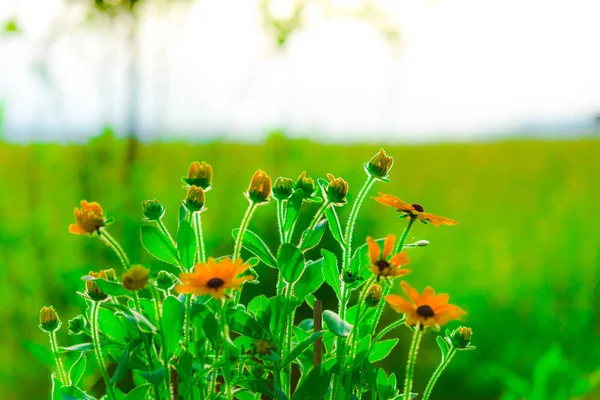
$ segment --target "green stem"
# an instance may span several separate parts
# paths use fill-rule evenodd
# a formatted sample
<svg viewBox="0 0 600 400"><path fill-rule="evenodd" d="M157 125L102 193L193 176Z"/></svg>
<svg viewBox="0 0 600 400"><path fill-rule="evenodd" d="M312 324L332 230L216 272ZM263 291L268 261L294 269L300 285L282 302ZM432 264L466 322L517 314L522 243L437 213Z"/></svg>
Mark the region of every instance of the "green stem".
<svg viewBox="0 0 600 400"><path fill-rule="evenodd" d="M285 204L283 200L277 200L277 218L279 231L280 241L281 244L285 243L286 239L285 233L283 230L285 219L285 210L284 206ZM278 269L278 277L276 289L277 295L282 295L284 290L285 284L282 273Z"/></svg>
<svg viewBox="0 0 600 400"><path fill-rule="evenodd" d="M141 331L139 331L140 337L142 340L146 349L146 354L148 361L149 367L151 371L155 371L154 359L151 347L153 347L152 340L149 341L147 336ZM142 315L142 309L140 303L139 296L137 292L138 291L134 291L134 302L136 310L138 314ZM160 392L157 386L153 385L156 397L157 400L161 399L160 398ZM165 375L167 372L165 369Z"/></svg>
<svg viewBox="0 0 600 400"><path fill-rule="evenodd" d="M439 366L437 367L429 381L423 395L423 400L428 400L429 397L437 381L441 375L456 353L457 349L453 346L448 353L442 360Z"/></svg>
<svg viewBox="0 0 600 400"><path fill-rule="evenodd" d="M98 314L100 302L94 301L92 308L91 323L92 339L97 362L106 385L107 393L109 398L115 400L117 398L115 394L113 384L112 384L107 371L105 367L100 345L98 326Z"/></svg>
<svg viewBox="0 0 600 400"><path fill-rule="evenodd" d="M283 358L287 357L291 351L291 343L292 329L293 323L295 316L295 308L289 310L290 301L293 293L293 284L289 284L288 288L286 292L285 310L288 317L286 323L285 338L286 350L284 354ZM285 382L286 384L286 392L289 398L291 398L291 362L287 369L288 371Z"/></svg>
<svg viewBox="0 0 600 400"><path fill-rule="evenodd" d="M170 378L170 372L168 354L167 350L164 326L162 320L162 311L160 305L160 298L158 292L156 288L152 287L151 291L153 295L155 302L156 313L157 317L157 321L159 328L160 332L159 332L162 344L161 349L162 351L163 365L165 372L164 376L165 376L164 382L171 397L172 396Z"/></svg>
<svg viewBox="0 0 600 400"><path fill-rule="evenodd" d="M230 366L228 361L230 357L229 356L229 343L225 343L229 341L229 329L226 318L226 306L225 301L221 306L221 325L224 344L220 347L223 349L223 354L225 361L222 368L225 385L225 397L230 400L234 399L231 386L231 381Z"/></svg>
<svg viewBox="0 0 600 400"><path fill-rule="evenodd" d="M49 333L50 342L51 348L55 361L59 378L65 387L69 385L68 377L65 371L62 361L59 356L55 331Z"/></svg>
<svg viewBox="0 0 600 400"><path fill-rule="evenodd" d="M251 201L242 220L234 246L233 259L234 261L240 257L242 246L243 238L248 227L250 221L255 210L256 210L257 204Z"/></svg>
<svg viewBox="0 0 600 400"><path fill-rule="evenodd" d="M100 232L100 237L104 239L107 244L112 248L119 258L125 270L129 269L130 265L129 259L124 251L117 241L110 235L106 229L102 229L98 232Z"/></svg>
<svg viewBox="0 0 600 400"><path fill-rule="evenodd" d="M403 249L404 243L405 243L409 232L412 226L415 221L415 218L410 218L408 223L401 236L400 240L397 244L394 251L394 254L399 252Z"/></svg>
<svg viewBox="0 0 600 400"><path fill-rule="evenodd" d="M414 374L414 369L418 353L419 346L421 341L423 332L419 323L415 328L410 347L405 378L404 391L404 399L410 399L410 394L412 389Z"/></svg>
<svg viewBox="0 0 600 400"><path fill-rule="evenodd" d="M166 236L170 239L171 243L173 243L175 246L175 242L161 219L156 220L156 221L160 231Z"/></svg>
<svg viewBox="0 0 600 400"><path fill-rule="evenodd" d="M199 261L205 263L206 261L205 245L204 243L202 227L201 218L200 212L195 212L194 215L195 228L196 232L196 239L198 251L197 258Z"/></svg>
<svg viewBox="0 0 600 400"><path fill-rule="evenodd" d="M372 343L376 343L388 333L394 329L403 325L406 318L402 318L398 320L383 328L375 337Z"/></svg>
<svg viewBox="0 0 600 400"><path fill-rule="evenodd" d="M185 310L184 317L185 321L184 336L184 341L186 348L191 351L190 346L190 339L191 321L190 314L191 308L192 294L187 294L185 300Z"/></svg>

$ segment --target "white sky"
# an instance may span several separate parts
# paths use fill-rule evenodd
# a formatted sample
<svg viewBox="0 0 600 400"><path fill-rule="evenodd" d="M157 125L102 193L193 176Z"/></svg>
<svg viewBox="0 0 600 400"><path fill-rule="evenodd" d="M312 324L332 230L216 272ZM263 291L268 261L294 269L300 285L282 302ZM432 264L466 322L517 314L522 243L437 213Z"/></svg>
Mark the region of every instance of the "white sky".
<svg viewBox="0 0 600 400"><path fill-rule="evenodd" d="M600 0L370 0L379 12L379 24L352 17L365 2L358 0L311 0L303 16L303 27L292 35L285 49L277 51L255 0L194 0L169 7L157 6L144 8L140 36L140 59L139 120L144 138L191 137L201 139L214 136L247 139L259 138L266 130L283 127L293 134L325 140L395 141L439 139L464 140L517 130L527 124L551 124L591 120L600 110ZM11 140L77 140L97 134L106 123L123 132L127 113L127 51L122 24L110 31L105 24L86 24L82 0L0 0L0 22L15 17L24 33L19 36L0 36L0 101L4 101L4 136ZM399 42L388 41L381 32L381 25L397 27L402 34ZM292 0L274 0L276 13L285 15Z"/></svg>

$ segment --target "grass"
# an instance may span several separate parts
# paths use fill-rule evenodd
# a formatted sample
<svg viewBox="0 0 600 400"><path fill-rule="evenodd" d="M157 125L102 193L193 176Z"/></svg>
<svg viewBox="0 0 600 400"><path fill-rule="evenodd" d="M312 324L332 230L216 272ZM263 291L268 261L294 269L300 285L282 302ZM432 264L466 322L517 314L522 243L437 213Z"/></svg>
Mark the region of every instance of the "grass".
<svg viewBox="0 0 600 400"><path fill-rule="evenodd" d="M411 232L409 240L427 239L432 243L428 248L412 250L410 282L419 290L428 284L451 295L451 300L470 312L464 324L473 327L476 351L458 355L442 377L433 394L434 399L496 399L504 392L507 399L521 387L543 386L549 398L558 393L576 394L578 386L567 378L567 392L552 389L557 380L540 378L549 349L561 349L560 365L569 364L574 376L593 377L600 359L599 322L600 237L597 226L600 201L600 140L567 142L517 141L482 144L389 146L385 149L396 158L390 184L378 183L372 194L380 190L423 205L426 210L459 220L459 226L438 228L418 224ZM180 180L192 160L205 160L215 168L214 189L207 195L207 212L202 214L209 255L230 254L233 243L230 230L238 226L247 202L242 195L255 169L262 168L274 178L282 174L294 178L304 170L314 179L329 172L346 178L355 196L365 177L361 164L379 149L374 146L322 145L273 137L264 145L213 143L199 145L175 144L138 145L134 155L126 142L102 135L87 146L34 145L18 146L0 143L0 314L1 325L0 398L21 398L25 390L32 399L46 397L50 386L48 367L30 354L36 344L45 345L45 335L36 328L39 308L53 303L65 325L58 335L62 345L76 343L78 338L66 336L66 322L78 313L81 305L73 292L83 287L79 277L92 270L119 266L116 257L99 241L67 234L67 226L73 219L73 209L82 198L101 202L108 215L117 218L110 232L120 240L133 262L151 262L138 241L142 200L157 198L167 207L166 225L175 229L177 210L184 194ZM367 200L354 233L357 244L368 235L379 237L401 232L403 225L392 211ZM415 389L422 391L440 356L433 335L425 336L416 369ZM250 227L274 247L277 237L274 203L259 209ZM401 336L401 342L387 362L402 380L410 333L403 328L392 334ZM262 267L264 285L249 285L246 297L272 286L273 274ZM325 308L336 308L328 288L317 292L325 300ZM88 369L87 388L96 382L92 365ZM390 310L383 315L389 321L397 316ZM342 220L350 212L348 207L340 210ZM306 225L315 208L302 220ZM333 239L325 238L333 248Z"/></svg>

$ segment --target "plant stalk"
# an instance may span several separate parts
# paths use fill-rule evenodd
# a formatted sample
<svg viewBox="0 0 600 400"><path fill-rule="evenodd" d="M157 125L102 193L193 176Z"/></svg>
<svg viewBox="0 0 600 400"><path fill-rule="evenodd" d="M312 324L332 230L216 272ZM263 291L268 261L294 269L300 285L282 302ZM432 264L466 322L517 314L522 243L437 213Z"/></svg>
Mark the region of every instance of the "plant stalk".
<svg viewBox="0 0 600 400"><path fill-rule="evenodd" d="M99 367L104 380L105 381L107 393L110 399L115 400L117 399L115 394L113 385L108 375L104 362L102 355L100 344L98 326L98 314L100 302L94 301L92 308L91 324L92 338L94 350Z"/></svg>
<svg viewBox="0 0 600 400"><path fill-rule="evenodd" d="M405 377L404 392L404 399L410 399L410 394L412 389L414 376L414 369L423 332L419 323L415 328L412 339L410 347L408 356L406 373Z"/></svg>
<svg viewBox="0 0 600 400"><path fill-rule="evenodd" d="M423 400L428 400L429 397L437 381L449 363L450 363L457 351L456 347L453 346L446 356L443 359L432 375L427 385L423 395Z"/></svg>
<svg viewBox="0 0 600 400"><path fill-rule="evenodd" d="M59 355L56 337L56 331L52 332L49 332L50 343L52 352L54 357L58 374L60 379L64 386L69 386L70 384L61 359Z"/></svg>

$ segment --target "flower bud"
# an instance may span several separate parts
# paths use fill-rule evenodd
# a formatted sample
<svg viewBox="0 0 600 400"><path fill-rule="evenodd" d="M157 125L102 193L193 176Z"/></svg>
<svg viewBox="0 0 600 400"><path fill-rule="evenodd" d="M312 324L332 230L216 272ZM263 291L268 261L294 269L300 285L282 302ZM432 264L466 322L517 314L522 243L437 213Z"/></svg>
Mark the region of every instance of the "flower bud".
<svg viewBox="0 0 600 400"><path fill-rule="evenodd" d="M260 356L268 355L271 351L272 347L269 341L268 341L264 339L257 339L253 344L255 354L259 355Z"/></svg>
<svg viewBox="0 0 600 400"><path fill-rule="evenodd" d="M71 335L78 335L83 333L86 326L86 321L83 315L79 315L68 321L69 325L68 330L68 334Z"/></svg>
<svg viewBox="0 0 600 400"><path fill-rule="evenodd" d="M106 299L109 296L101 290L96 283L95 280L87 280L85 284L86 286L86 293L92 300L100 302ZM87 274L90 276L99 279L103 279L107 280L108 279L106 274L103 270L98 273L91 271Z"/></svg>
<svg viewBox="0 0 600 400"><path fill-rule="evenodd" d="M160 220L163 216L165 212L165 207L157 200L146 200L142 202L144 219L150 221L156 221Z"/></svg>
<svg viewBox="0 0 600 400"><path fill-rule="evenodd" d="M303 195L304 200L308 200L315 197L316 191L314 180L311 178L306 177L306 171L303 171L295 182L294 187L296 189L302 189Z"/></svg>
<svg viewBox="0 0 600 400"><path fill-rule="evenodd" d="M149 270L140 265L133 265L122 275L121 280L122 284L124 288L131 291L135 291L143 288L147 284L149 275Z"/></svg>
<svg viewBox="0 0 600 400"><path fill-rule="evenodd" d="M252 203L261 203L268 202L271 194L271 178L262 170L256 171L251 180L251 182L246 195Z"/></svg>
<svg viewBox="0 0 600 400"><path fill-rule="evenodd" d="M328 172L327 176L330 181L327 190L327 197L329 201L335 205L340 206L347 202L346 197L348 190L348 183L340 177L336 178Z"/></svg>
<svg viewBox="0 0 600 400"><path fill-rule="evenodd" d="M201 187L198 187L192 184L188 190L186 197L184 201L184 205L189 212L198 212L203 210L205 202L205 198L204 191Z"/></svg>
<svg viewBox="0 0 600 400"><path fill-rule="evenodd" d="M190 165L187 178L181 178L187 185L201 187L205 191L209 191L211 186L213 174L212 167L208 164L202 160L202 163L198 162L192 162Z"/></svg>
<svg viewBox="0 0 600 400"><path fill-rule="evenodd" d="M61 323L57 313L53 307L54 306L44 307L40 310L40 323L39 327L44 331L50 333L57 331L60 327Z"/></svg>
<svg viewBox="0 0 600 400"><path fill-rule="evenodd" d="M374 284L369 287L365 300L365 301L368 307L373 307L377 306L380 302L382 295L382 290L381 286L377 284Z"/></svg>
<svg viewBox="0 0 600 400"><path fill-rule="evenodd" d="M155 285L160 289L168 291L169 290L175 285L177 279L174 275L164 270L159 272L157 276L155 281Z"/></svg>
<svg viewBox="0 0 600 400"><path fill-rule="evenodd" d="M459 349L464 349L469 347L472 335L472 329L467 327L463 327L461 326L454 331L451 335L451 341L454 346Z"/></svg>
<svg viewBox="0 0 600 400"><path fill-rule="evenodd" d="M372 176L376 178L386 178L393 165L393 158L388 156L382 147L379 152L374 156L371 159L366 166L368 173Z"/></svg>
<svg viewBox="0 0 600 400"><path fill-rule="evenodd" d="M101 271L104 272L107 277L107 280L110 281L117 281L117 276L115 270L112 268L104 270Z"/></svg>
<svg viewBox="0 0 600 400"><path fill-rule="evenodd" d="M276 180L274 185L272 189L273 197L279 200L284 200L289 199L293 192L293 182L290 178L282 177L278 177Z"/></svg>
<svg viewBox="0 0 600 400"><path fill-rule="evenodd" d="M343 282L350 284L363 279L359 274L356 274L346 270L341 274L341 278Z"/></svg>

